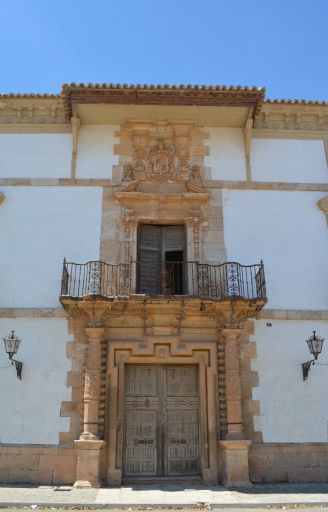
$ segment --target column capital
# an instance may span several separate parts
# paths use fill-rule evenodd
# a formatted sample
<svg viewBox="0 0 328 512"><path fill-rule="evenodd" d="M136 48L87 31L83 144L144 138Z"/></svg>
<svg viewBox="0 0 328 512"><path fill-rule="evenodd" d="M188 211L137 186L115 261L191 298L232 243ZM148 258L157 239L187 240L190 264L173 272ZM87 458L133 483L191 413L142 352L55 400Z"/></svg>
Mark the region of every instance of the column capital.
<svg viewBox="0 0 328 512"><path fill-rule="evenodd" d="M243 439L236 439L232 440L226 439L224 440L220 440L219 443L222 448L232 450L249 449L251 445L251 440Z"/></svg>
<svg viewBox="0 0 328 512"><path fill-rule="evenodd" d="M224 329L220 329L220 334L224 337L226 341L231 340L235 340L237 341L240 336L242 332L242 328L222 328Z"/></svg>
<svg viewBox="0 0 328 512"><path fill-rule="evenodd" d="M84 329L89 339L97 339L101 340L104 337L105 333L105 328L103 327L96 326L94 327L90 326Z"/></svg>
<svg viewBox="0 0 328 512"><path fill-rule="evenodd" d="M75 116L71 117L71 122L72 126L74 126L78 128L79 128L81 123L79 117Z"/></svg>
<svg viewBox="0 0 328 512"><path fill-rule="evenodd" d="M323 211L326 217L328 223L328 195L327 195L317 202L317 206Z"/></svg>

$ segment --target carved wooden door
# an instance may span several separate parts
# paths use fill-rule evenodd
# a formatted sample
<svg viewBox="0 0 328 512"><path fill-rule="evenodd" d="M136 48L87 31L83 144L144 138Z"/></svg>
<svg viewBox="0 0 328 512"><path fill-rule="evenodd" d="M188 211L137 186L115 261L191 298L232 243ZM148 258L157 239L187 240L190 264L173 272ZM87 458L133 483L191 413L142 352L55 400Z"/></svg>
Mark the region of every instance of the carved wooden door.
<svg viewBox="0 0 328 512"><path fill-rule="evenodd" d="M139 229L138 270L138 292L153 295L162 295L183 294L184 283L183 283L185 236L184 226L180 225L175 225L167 226L142 224Z"/></svg>
<svg viewBox="0 0 328 512"><path fill-rule="evenodd" d="M125 429L124 474L128 477L134 477L188 475L198 475L200 470L199 455L199 409L198 368L194 365L127 365L126 370L125 397Z"/></svg>

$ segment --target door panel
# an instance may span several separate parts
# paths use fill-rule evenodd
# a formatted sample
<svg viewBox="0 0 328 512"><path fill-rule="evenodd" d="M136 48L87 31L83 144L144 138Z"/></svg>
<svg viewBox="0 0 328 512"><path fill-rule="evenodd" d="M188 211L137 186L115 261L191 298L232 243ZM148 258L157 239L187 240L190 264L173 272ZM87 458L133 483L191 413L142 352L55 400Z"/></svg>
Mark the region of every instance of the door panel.
<svg viewBox="0 0 328 512"><path fill-rule="evenodd" d="M131 365L127 365L126 392L126 396L137 397L137 396L150 397L157 397L157 366Z"/></svg>
<svg viewBox="0 0 328 512"><path fill-rule="evenodd" d="M125 403L125 432L124 471L126 476L151 476L198 475L200 470L199 451L199 400L198 369L197 365L126 365Z"/></svg>
<svg viewBox="0 0 328 512"><path fill-rule="evenodd" d="M167 421L167 475L187 475L198 474L199 470L199 419L198 368L195 366L168 366L166 370L166 389L167 393L166 397Z"/></svg>
<svg viewBox="0 0 328 512"><path fill-rule="evenodd" d="M194 475L199 473L198 438L198 411L190 409L174 409L168 411L167 420L167 439L168 451L167 453L168 465L167 475Z"/></svg>
<svg viewBox="0 0 328 512"><path fill-rule="evenodd" d="M126 453L125 460L126 458L125 471L126 475L156 475L157 471L157 411L141 411L127 410L126 415Z"/></svg>
<svg viewBox="0 0 328 512"><path fill-rule="evenodd" d="M158 367L154 366L136 365L127 365L126 369L125 390L125 452L124 463L126 475L157 475L157 431L159 406L158 399Z"/></svg>

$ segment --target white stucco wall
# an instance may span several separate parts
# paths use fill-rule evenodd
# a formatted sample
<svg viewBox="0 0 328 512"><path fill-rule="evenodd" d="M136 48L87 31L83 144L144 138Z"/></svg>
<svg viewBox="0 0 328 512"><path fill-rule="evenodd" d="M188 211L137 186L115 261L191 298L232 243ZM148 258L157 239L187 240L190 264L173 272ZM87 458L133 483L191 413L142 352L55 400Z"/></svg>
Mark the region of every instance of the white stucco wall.
<svg viewBox="0 0 328 512"><path fill-rule="evenodd" d="M223 212L224 222L224 236L228 261L237 261L245 265L257 263L263 258L267 286L268 308L324 310L328 310L328 267L327 263L328 245L328 229L325 215L317 206L317 201L326 195L325 193L311 192L224 190Z"/></svg>
<svg viewBox="0 0 328 512"><path fill-rule="evenodd" d="M250 338L257 343L257 359L252 360L252 370L257 371L259 375L259 387L253 389L253 399L260 401L260 416L254 418L254 429L262 432L264 442L328 442L327 374L328 367L317 365L311 368L307 382L303 381L301 364L312 359L304 340L310 336L314 329L328 340L328 322L318 321L291 321L264 320L255 322L255 334ZM317 362L328 362L327 341ZM267 327L267 322L271 322L273 327Z"/></svg>
<svg viewBox="0 0 328 512"><path fill-rule="evenodd" d="M66 375L70 368L70 363L66 356L66 343L71 340L71 336L67 333L67 322L66 318L48 319L0 319L0 337L4 336L13 330L23 339L15 359L23 362L22 377L21 381L16 378L16 368L9 366L9 358L1 346L0 353L0 402L1 406L0 423L0 443L39 444L58 444L58 432L69 430L69 419L60 417L61 401L69 401L71 390L66 385Z"/></svg>
<svg viewBox="0 0 328 512"><path fill-rule="evenodd" d="M71 173L72 134L0 134L0 178L69 178Z"/></svg>
<svg viewBox="0 0 328 512"><path fill-rule="evenodd" d="M211 172L211 178L215 180L246 180L246 168L244 144L243 130L239 128L230 128L208 127L204 129L210 135L209 139L206 139L205 143L209 148L209 155L205 157L205 166L210 168Z"/></svg>
<svg viewBox="0 0 328 512"><path fill-rule="evenodd" d="M112 179L112 166L118 164L118 156L114 155L114 144L118 143L118 139L114 137L115 132L119 130L119 125L82 125L79 132L77 156L76 173L77 178L87 178Z"/></svg>
<svg viewBox="0 0 328 512"><path fill-rule="evenodd" d="M67 257L68 261L83 262L99 258L102 200L102 189L97 187L2 187L0 190L5 193L5 200L0 206L1 261L0 270L0 307L6 308L17 307L58 307L63 258Z"/></svg>
<svg viewBox="0 0 328 512"><path fill-rule="evenodd" d="M265 139L252 139L251 144L251 165L252 179L256 181L301 182L315 182L328 183L328 168L325 153L324 144L322 140L297 140Z"/></svg>

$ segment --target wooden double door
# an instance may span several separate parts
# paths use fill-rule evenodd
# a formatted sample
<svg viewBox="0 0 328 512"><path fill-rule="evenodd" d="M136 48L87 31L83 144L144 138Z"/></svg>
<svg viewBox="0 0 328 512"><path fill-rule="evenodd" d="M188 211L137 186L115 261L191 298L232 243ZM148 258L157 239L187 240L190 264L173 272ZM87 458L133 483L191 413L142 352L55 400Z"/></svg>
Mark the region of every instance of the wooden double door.
<svg viewBox="0 0 328 512"><path fill-rule="evenodd" d="M199 430L199 388L198 365L127 365L125 376L125 424L124 457L124 477L153 477L198 475L200 471Z"/></svg>

